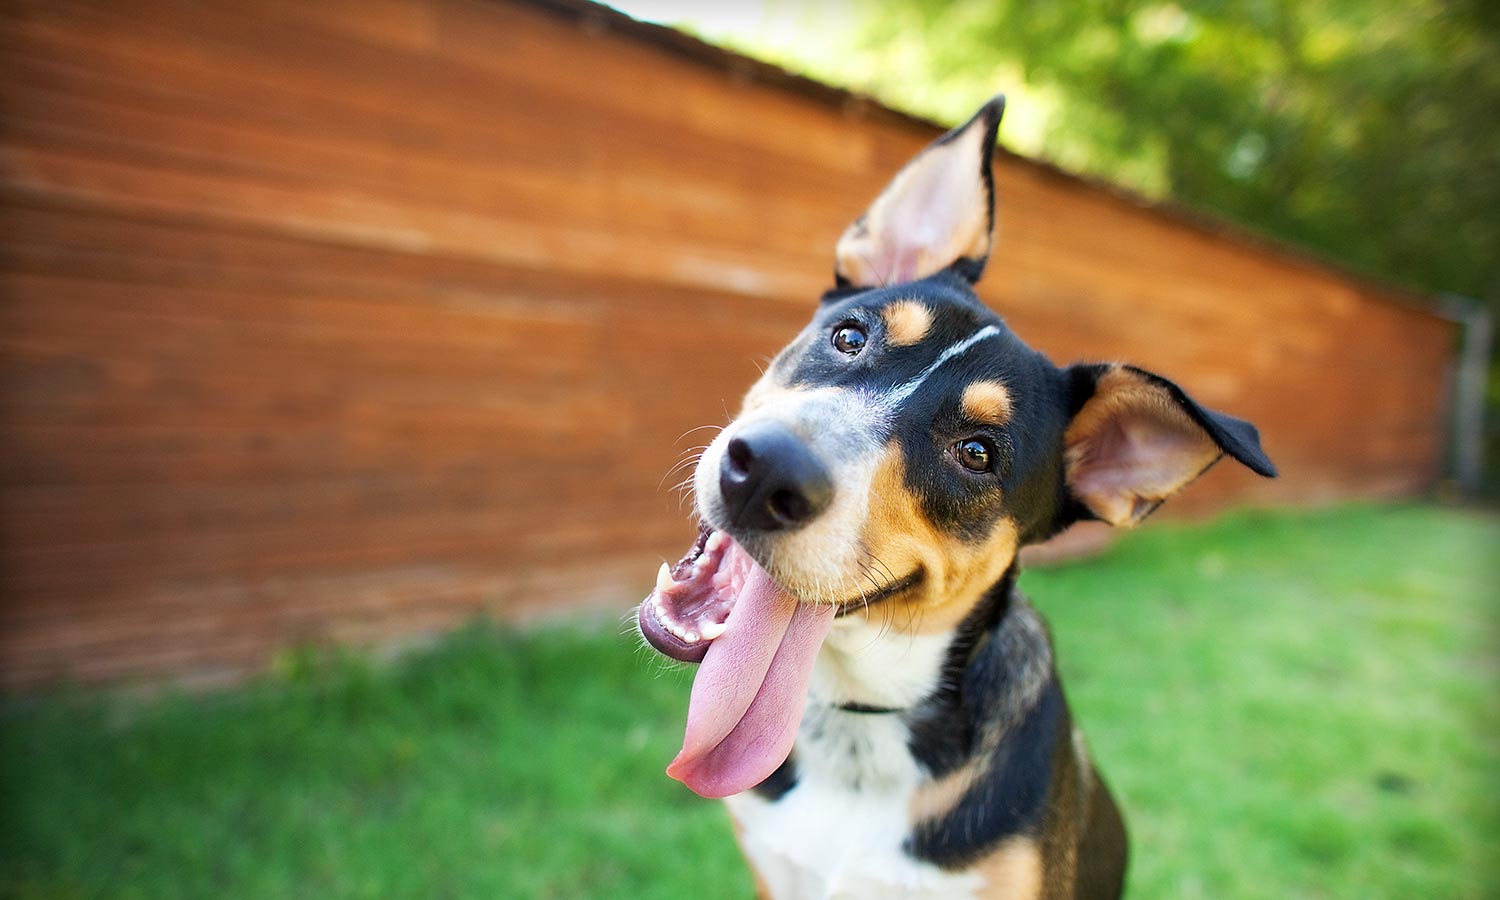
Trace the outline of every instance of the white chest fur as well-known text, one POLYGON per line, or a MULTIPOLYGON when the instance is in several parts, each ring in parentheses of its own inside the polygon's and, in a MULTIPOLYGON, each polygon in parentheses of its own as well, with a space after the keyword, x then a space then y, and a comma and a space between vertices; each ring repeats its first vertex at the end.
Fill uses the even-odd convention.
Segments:
POLYGON ((911 793, 926 778, 907 748, 908 731, 897 715, 852 713, 835 709, 834 704, 851 702, 894 707, 910 706, 934 691, 951 635, 925 637, 896 633, 859 621, 839 620, 817 660, 808 707, 797 737, 797 786, 774 803, 749 792, 728 799, 727 804, 740 829, 744 851, 776 900, 919 898, 964 898, 973 896, 983 881, 975 874, 953 874, 909 857, 901 847, 911 827, 907 811, 911 793))

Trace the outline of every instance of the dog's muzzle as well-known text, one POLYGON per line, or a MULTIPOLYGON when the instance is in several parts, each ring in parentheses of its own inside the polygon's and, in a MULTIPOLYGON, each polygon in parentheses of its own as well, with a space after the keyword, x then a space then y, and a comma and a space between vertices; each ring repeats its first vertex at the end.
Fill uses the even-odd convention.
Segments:
POLYGON ((785 424, 773 420, 746 424, 727 444, 720 465, 719 486, 729 527, 734 531, 790 531, 807 524, 830 506, 834 497, 833 481, 829 471, 809 447, 785 424))

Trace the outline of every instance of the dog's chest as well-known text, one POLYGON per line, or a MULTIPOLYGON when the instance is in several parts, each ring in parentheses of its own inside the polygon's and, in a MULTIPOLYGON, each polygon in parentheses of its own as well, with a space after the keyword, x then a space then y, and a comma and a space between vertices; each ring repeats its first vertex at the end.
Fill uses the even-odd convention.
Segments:
POLYGON ((748 791, 727 801, 747 857, 776 900, 851 898, 963 898, 975 896, 984 881, 972 873, 951 873, 907 855, 904 845, 911 827, 908 809, 912 793, 926 777, 908 749, 909 732, 899 715, 846 712, 834 707, 839 703, 902 707, 914 704, 934 688, 949 639, 903 636, 896 642, 869 625, 849 624, 831 635, 819 660, 808 710, 801 725, 794 754, 798 782, 774 802, 748 791), (882 678, 863 677, 878 671, 882 678))
POLYGON ((903 846, 910 829, 908 800, 922 775, 905 746, 906 729, 895 716, 857 715, 835 712, 805 718, 797 747, 797 785, 774 802, 749 792, 728 799, 747 857, 776 900, 915 898, 960 898, 973 896, 981 881, 975 875, 954 875, 908 856, 903 846))

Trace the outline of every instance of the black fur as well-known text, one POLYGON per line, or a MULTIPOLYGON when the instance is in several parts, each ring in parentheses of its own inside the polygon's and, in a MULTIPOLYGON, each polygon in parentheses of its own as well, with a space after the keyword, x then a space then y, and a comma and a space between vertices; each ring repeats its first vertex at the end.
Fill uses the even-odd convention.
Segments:
POLYGON ((908 715, 908 746, 914 758, 934 777, 939 777, 962 765, 972 754, 977 727, 991 698, 998 686, 991 680, 997 669, 992 665, 975 668, 977 655, 994 648, 989 640, 1010 608, 1018 567, 1014 565, 957 628, 943 665, 937 690, 908 715))
POLYGON ((798 785, 798 778, 794 752, 766 779, 752 789, 754 793, 769 801, 774 802, 779 800, 798 785))
MULTIPOLYGON (((1018 722, 1012 723, 985 763, 985 772, 950 811, 937 819, 919 824, 906 841, 908 854, 947 869, 961 869, 987 854, 1004 838, 1019 834, 1035 835, 1040 831, 1052 776, 1052 758, 1065 708, 1060 686, 1054 675, 1038 700, 1018 722)), ((1003 661, 991 661, 1003 668, 1003 661)))

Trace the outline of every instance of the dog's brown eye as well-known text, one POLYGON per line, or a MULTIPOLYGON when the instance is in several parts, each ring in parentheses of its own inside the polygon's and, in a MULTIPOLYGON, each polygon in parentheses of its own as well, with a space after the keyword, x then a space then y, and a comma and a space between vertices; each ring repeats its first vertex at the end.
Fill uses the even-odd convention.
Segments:
POLYGON ((867 341, 867 336, 863 329, 856 325, 845 325, 840 327, 834 332, 832 341, 835 348, 841 352, 851 356, 856 355, 864 349, 867 341))
POLYGON ((967 469, 974 472, 985 472, 990 470, 992 454, 988 445, 982 441, 975 439, 969 439, 960 442, 954 446, 954 451, 960 463, 967 469))

